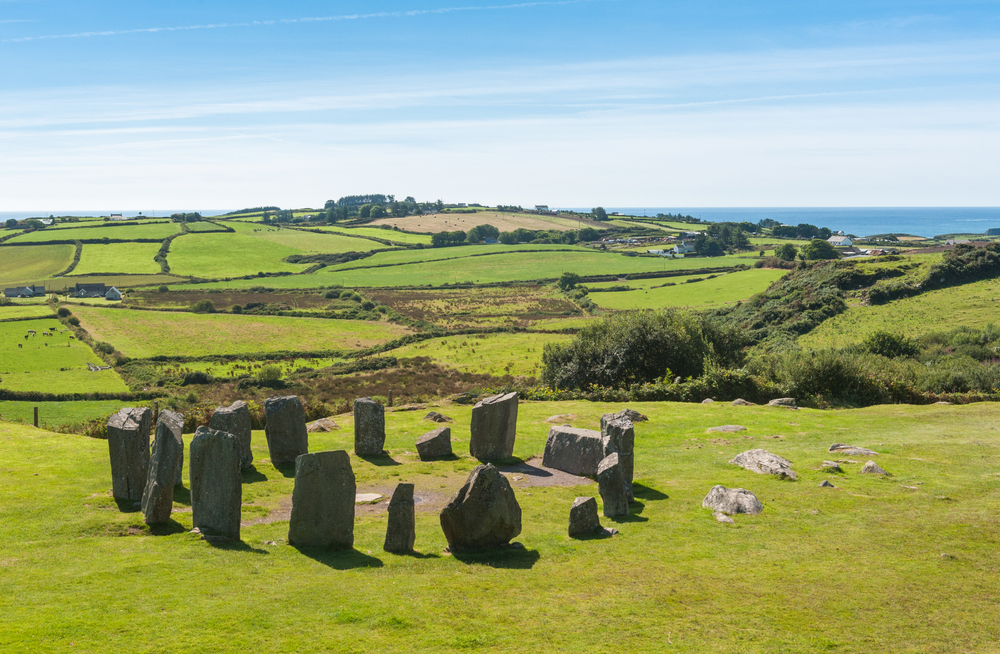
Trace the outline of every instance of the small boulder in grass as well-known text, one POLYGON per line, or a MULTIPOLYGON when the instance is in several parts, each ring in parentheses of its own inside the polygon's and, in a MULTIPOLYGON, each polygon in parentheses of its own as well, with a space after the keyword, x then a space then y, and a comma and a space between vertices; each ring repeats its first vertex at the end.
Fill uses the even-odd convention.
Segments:
POLYGON ((797 408, 796 401, 794 398, 778 398, 768 402, 768 406, 772 406, 792 408, 797 408))
POLYGON ((452 422, 454 421, 452 419, 440 413, 435 411, 431 411, 422 419, 435 422, 439 423, 452 422))
POLYGON ((703 403, 701 404, 710 404, 715 402, 714 399, 708 398, 707 398, 701 402, 703 403))
POLYGON ((755 449, 741 453, 729 461, 730 464, 737 465, 759 474, 769 474, 792 480, 797 479, 797 475, 791 468, 791 462, 779 456, 762 449, 755 449))
POLYGON ((733 515, 742 513, 752 515, 760 514, 764 506, 751 491, 741 488, 729 489, 721 485, 715 485, 703 501, 703 507, 713 509, 715 513, 733 515))
POLYGON ((738 398, 730 403, 733 406, 754 406, 754 404, 741 398, 738 398))
POLYGON ((884 476, 890 476, 890 474, 873 461, 869 459, 863 467, 860 472, 862 474, 874 474, 884 476))

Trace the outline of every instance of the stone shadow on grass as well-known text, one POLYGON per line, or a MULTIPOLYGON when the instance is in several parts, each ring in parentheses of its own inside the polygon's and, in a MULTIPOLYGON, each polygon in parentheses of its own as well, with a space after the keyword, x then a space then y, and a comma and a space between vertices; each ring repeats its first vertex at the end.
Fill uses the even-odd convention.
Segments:
POLYGON ((191 502, 190 489, 183 486, 179 486, 175 485, 173 491, 173 502, 179 504, 186 506, 191 506, 191 502))
POLYGON ((512 543, 509 547, 476 551, 450 552, 454 558, 466 564, 475 564, 504 569, 531 569, 540 558, 538 550, 529 550, 519 543, 512 543))
POLYGON ((655 489, 637 483, 633 483, 633 493, 634 497, 649 501, 655 501, 667 499, 670 497, 669 496, 655 489))
POLYGON ((277 469, 284 477, 289 478, 295 478, 295 462, 279 465, 274 465, 275 469, 277 469))
POLYGON ((645 504, 637 500, 633 500, 630 504, 629 509, 630 511, 628 515, 624 516, 609 517, 607 519, 617 523, 636 522, 647 522, 649 519, 640 515, 643 511, 645 507, 645 504))
POLYGON ((386 553, 398 556, 403 556, 418 559, 434 559, 441 558, 441 555, 436 553, 424 553, 415 550, 408 552, 398 552, 386 553))
POLYGON ((242 483, 251 483, 267 481, 266 475, 257 470, 255 466, 251 465, 248 469, 242 472, 242 483))
POLYGON ((363 553, 355 549, 332 549, 299 547, 291 545, 302 554, 328 567, 339 570, 346 570, 365 567, 376 568, 383 566, 383 562, 377 558, 363 553))
POLYGON ((149 525, 149 534, 156 536, 166 536, 185 532, 188 530, 184 526, 172 519, 170 519, 166 522, 149 525))
POLYGON ((270 554, 267 550, 255 548, 241 540, 238 541, 227 538, 207 535, 203 538, 208 544, 214 548, 222 550, 244 552, 265 555, 270 554))
POLYGON ((120 512, 125 513, 133 513, 141 511, 141 501, 117 498, 113 498, 120 512))
POLYGON ((395 460, 388 453, 384 452, 382 454, 370 456, 360 455, 355 454, 360 458, 376 466, 398 466, 403 464, 395 460))
POLYGON ((602 528, 594 531, 588 534, 584 534, 571 537, 572 540, 579 540, 583 541, 607 539, 612 537, 616 534, 617 530, 612 531, 611 529, 602 527, 602 528))

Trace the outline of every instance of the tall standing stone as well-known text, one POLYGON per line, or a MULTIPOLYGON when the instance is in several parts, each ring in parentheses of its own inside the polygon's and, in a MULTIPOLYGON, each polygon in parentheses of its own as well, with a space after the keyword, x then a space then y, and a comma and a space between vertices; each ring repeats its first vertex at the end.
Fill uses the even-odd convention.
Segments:
POLYGON ((288 536, 288 542, 297 547, 320 548, 352 548, 354 541, 354 528, 356 484, 348 453, 343 450, 303 454, 296 460, 295 479, 288 536))
POLYGON ((239 443, 234 435, 202 426, 198 428, 191 443, 189 465, 193 526, 200 529, 205 534, 239 540, 242 497, 242 478, 240 470, 240 458, 239 443))
POLYGON ((115 498, 125 500, 141 501, 145 490, 149 461, 150 431, 152 414, 148 408, 124 408, 109 418, 107 429, 113 487, 112 491, 115 498))
POLYGON ((499 547, 506 545, 521 532, 521 510, 509 482, 493 465, 477 465, 457 494, 440 514, 440 523, 451 550, 456 552, 499 547))
POLYGON ((265 431, 271 462, 275 467, 295 462, 297 457, 308 452, 308 437, 304 409, 298 397, 294 396, 284 396, 265 399, 265 410, 266 420, 265 431))
POLYGON ((518 402, 518 393, 509 393, 485 398, 474 406, 472 413, 471 428, 470 455, 482 461, 497 461, 512 457, 516 433, 518 402))
POLYGON ((354 412, 355 451, 358 456, 378 456, 383 453, 386 436, 385 431, 385 425, 384 408, 373 399, 365 397, 356 399, 353 406, 354 412))
POLYGON ((413 551, 415 539, 415 520, 414 485, 407 483, 399 483, 396 488, 388 506, 388 521, 386 535, 383 549, 387 552, 396 553, 408 553, 413 551))
POLYGON ((230 433, 236 437, 240 447, 241 469, 246 470, 252 466, 253 456, 251 448, 251 415, 247 403, 239 399, 228 407, 218 407, 213 414, 209 426, 213 429, 230 433))
POLYGON ((603 512, 606 517, 614 517, 629 515, 629 501, 625 485, 623 472, 618 453, 612 453, 600 462, 597 474, 599 489, 603 504, 603 512))
POLYGON ((615 452, 619 453, 619 459, 622 466, 622 472, 627 494, 630 501, 634 498, 633 489, 634 463, 634 427, 632 421, 617 414, 605 414, 601 420, 601 433, 605 440, 605 455, 615 452))
POLYGON ((142 510, 146 524, 166 523, 170 517, 173 501, 173 492, 179 470, 182 466, 183 444, 181 433, 183 421, 181 414, 166 410, 160 414, 157 421, 145 488, 142 500, 142 510))

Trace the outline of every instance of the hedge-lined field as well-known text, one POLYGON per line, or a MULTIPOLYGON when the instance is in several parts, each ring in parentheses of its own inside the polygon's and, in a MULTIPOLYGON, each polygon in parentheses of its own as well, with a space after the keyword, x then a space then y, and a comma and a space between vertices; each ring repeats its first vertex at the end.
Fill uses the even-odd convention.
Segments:
POLYGON ((60 245, 16 246, 0 245, 0 286, 4 287, 17 285, 38 284, 46 285, 44 280, 63 271, 72 263, 75 252, 74 246, 69 244, 60 245))
POLYGON ((154 259, 160 247, 158 243, 118 243, 114 244, 84 244, 80 262, 74 270, 73 275, 85 275, 95 273, 112 273, 155 274, 161 272, 161 267, 154 259))
POLYGON ((48 230, 44 229, 15 237, 9 242, 16 243, 43 243, 56 240, 86 240, 103 238, 125 240, 148 239, 162 239, 181 231, 181 225, 177 223, 157 223, 155 224, 121 225, 94 227, 68 228, 48 230))
MULTIPOLYGON (((645 289, 619 292, 595 292, 589 296, 602 309, 620 310, 671 307, 703 307, 734 303, 748 299, 753 295, 767 289, 772 283, 786 274, 784 270, 752 269, 718 276, 712 279, 705 279, 706 276, 690 276, 652 280, 640 280, 645 289), (688 282, 697 278, 704 281, 688 282), (664 284, 676 284, 672 286, 661 286, 664 284)), ((617 285, 633 286, 633 282, 622 282, 617 285)))

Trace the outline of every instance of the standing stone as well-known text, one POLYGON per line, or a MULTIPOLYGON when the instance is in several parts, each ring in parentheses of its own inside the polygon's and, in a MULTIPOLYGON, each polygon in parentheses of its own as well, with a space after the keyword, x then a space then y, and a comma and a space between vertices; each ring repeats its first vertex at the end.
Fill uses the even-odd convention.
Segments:
POLYGON ((518 393, 509 393, 485 398, 474 406, 472 413, 471 427, 470 454, 477 459, 484 461, 494 461, 512 458, 515 440, 518 405, 518 393))
POLYGON ((442 427, 426 433, 419 438, 416 443, 416 449, 421 460, 427 460, 443 458, 447 458, 453 456, 450 427, 442 427))
POLYGON ((359 398, 354 401, 354 417, 355 451, 358 456, 379 456, 383 453, 386 436, 385 431, 385 425, 384 408, 372 399, 367 398, 359 398))
POLYGON ((625 484, 623 471, 618 453, 612 453, 601 461, 598 467, 597 477, 603 504, 603 512, 606 517, 614 517, 629 515, 629 500, 625 484))
POLYGON ((239 540, 242 497, 242 479, 240 469, 240 447, 237 438, 232 434, 202 426, 198 428, 190 446, 190 460, 189 464, 193 525, 205 534, 239 540))
POLYGON ((228 407, 218 407, 213 414, 209 426, 213 429, 230 433, 236 437, 240 447, 240 464, 241 470, 247 470, 252 466, 253 456, 251 449, 251 417, 248 405, 243 400, 238 400, 228 407))
POLYGON ((288 542, 296 547, 349 549, 353 547, 356 488, 355 478, 348 453, 342 450, 301 455, 296 461, 295 479, 288 536, 288 542))
POLYGON ((112 492, 115 499, 141 501, 145 490, 149 459, 151 411, 145 408, 124 408, 110 418, 107 427, 113 487, 112 492))
POLYGON ((565 426, 558 426, 550 429, 543 456, 543 466, 576 475, 594 476, 601 461, 605 456, 605 443, 601 432, 565 426))
POLYGON ((297 396, 269 397, 265 402, 265 410, 266 420, 265 431, 271 462, 275 467, 295 462, 297 457, 308 452, 308 437, 303 406, 297 396))
POLYGON ((477 466, 457 494, 440 514, 440 522, 451 551, 456 552, 501 547, 506 545, 521 532, 521 509, 507 479, 491 464, 477 466))
POLYGON ((617 452, 622 466, 622 472, 627 494, 629 500, 634 499, 633 488, 634 466, 634 443, 635 439, 633 423, 628 418, 620 418, 615 414, 605 414, 601 420, 601 433, 605 441, 605 456, 613 452, 617 452))
POLYGON ((415 540, 415 522, 414 485, 407 483, 399 483, 396 488, 388 506, 388 524, 383 548, 386 552, 397 553, 412 553, 415 540))
POLYGON ((591 497, 577 497, 571 507, 568 533, 570 537, 578 537, 592 534, 602 528, 599 520, 597 502, 595 498, 591 497))
POLYGON ((166 523, 170 517, 173 501, 173 492, 179 470, 182 466, 183 442, 181 435, 183 420, 181 414, 166 410, 158 418, 148 471, 146 485, 142 499, 142 510, 146 524, 166 523))

